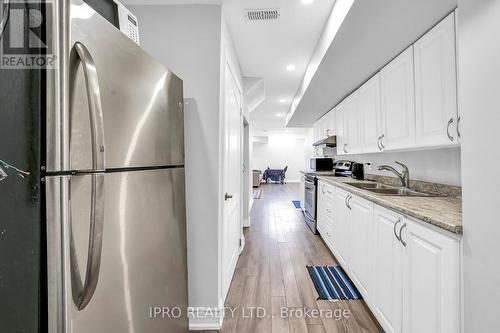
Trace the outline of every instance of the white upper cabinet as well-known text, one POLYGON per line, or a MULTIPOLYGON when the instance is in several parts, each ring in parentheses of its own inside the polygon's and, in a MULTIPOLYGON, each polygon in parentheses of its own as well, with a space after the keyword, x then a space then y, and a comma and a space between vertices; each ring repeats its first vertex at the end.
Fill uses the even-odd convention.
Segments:
POLYGON ((315 124, 316 141, 331 135, 337 134, 337 155, 379 152, 386 151, 441 147, 460 144, 460 125, 461 119, 457 105, 457 77, 455 13, 452 13, 387 65, 377 74, 344 100, 315 124))
POLYGON ((403 149, 415 146, 415 116, 414 83, 413 47, 411 46, 380 71, 381 82, 382 136, 380 143, 385 150, 403 149))
POLYGON ((414 44, 415 74, 415 96, 416 118, 416 143, 417 147, 434 146, 445 146, 459 143, 456 129, 458 119, 457 108, 456 48, 455 37, 455 16, 453 12, 414 44))
POLYGON ((361 138, 360 131, 361 127, 360 124, 361 118, 359 114, 360 113, 359 102, 359 96, 356 91, 346 99, 344 122, 346 120, 346 128, 347 132, 346 135, 347 141, 343 143, 348 154, 354 154, 361 153, 361 138))
POLYGON ((335 124, 335 109, 333 109, 327 113, 314 123, 313 128, 313 137, 315 142, 322 140, 335 134, 336 129, 335 124))
POLYGON ((313 125, 313 143, 317 142, 318 140, 318 126, 319 122, 317 120, 313 125))
POLYGON ((377 74, 368 81, 358 90, 359 100, 359 116, 360 122, 361 148, 362 152, 365 153, 378 152, 383 150, 380 144, 381 136, 381 118, 380 87, 380 74, 377 74))
POLYGON ((345 110, 344 103, 342 103, 337 106, 335 113, 336 115, 336 121, 337 151, 337 155, 343 155, 347 153, 347 152, 348 151, 344 150, 347 140, 346 135, 347 130, 346 132, 345 110))
POLYGON ((326 122, 327 126, 326 127, 326 132, 328 136, 329 137, 335 135, 336 135, 336 114, 335 109, 332 109, 332 110, 328 112, 326 122))
POLYGON ((460 290, 459 241, 412 221, 405 219, 401 235, 402 241, 406 244, 404 281, 403 332, 410 333, 428 332, 433 333, 445 333, 460 332, 460 296, 458 290, 460 290))

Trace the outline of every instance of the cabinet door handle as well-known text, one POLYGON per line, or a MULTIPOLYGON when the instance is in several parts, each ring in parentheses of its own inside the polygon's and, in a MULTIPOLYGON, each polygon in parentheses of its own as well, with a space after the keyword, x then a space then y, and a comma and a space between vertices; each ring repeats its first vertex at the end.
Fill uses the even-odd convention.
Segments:
POLYGON ((450 131, 450 126, 453 124, 454 120, 452 117, 448 122, 447 127, 447 135, 450 141, 453 142, 455 137, 451 136, 450 131))
POLYGON ((394 234, 397 240, 400 241, 401 241, 401 240, 398 235, 396 231, 397 227, 397 225, 401 222, 401 218, 397 218, 399 219, 395 222, 393 229, 394 234))
POLYGON ((322 193, 325 194, 325 185, 322 185, 321 190, 322 188, 322 193))
POLYGON ((386 148, 383 144, 382 140, 385 136, 385 134, 382 134, 380 137, 380 146, 382 147, 381 151, 382 150, 386 148))
POLYGON ((330 135, 330 129, 327 129, 326 132, 326 136, 329 137, 330 135))
POLYGON ((404 223, 400 229, 399 232, 399 239, 403 246, 406 247, 407 245, 407 244, 402 238, 402 230, 406 227, 406 223, 404 223))
POLYGON ((346 203, 347 207, 351 210, 352 209, 350 205, 350 200, 352 199, 352 195, 348 195, 346 199, 346 203))
POLYGON ((457 120, 457 134, 459 139, 461 139, 460 124, 461 120, 461 116, 459 116, 457 120))
POLYGON ((349 196, 348 194, 345 198, 345 203, 346 207, 349 207, 347 201, 347 200, 349 196))
POLYGON ((346 148, 348 144, 346 142, 343 147, 343 149, 344 153, 348 153, 347 149, 346 148))
POLYGON ((380 144, 381 138, 381 136, 379 136, 377 140, 377 145, 380 151, 381 149, 382 151, 382 148, 380 144))

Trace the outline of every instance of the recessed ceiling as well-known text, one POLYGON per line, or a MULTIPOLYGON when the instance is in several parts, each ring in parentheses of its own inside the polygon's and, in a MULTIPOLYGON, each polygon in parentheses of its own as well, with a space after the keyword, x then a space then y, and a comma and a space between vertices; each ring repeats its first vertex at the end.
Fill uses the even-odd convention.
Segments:
POLYGON ((257 128, 277 128, 285 126, 285 119, 283 115, 287 113, 304 75, 307 66, 336 0, 316 0, 306 5, 302 0, 223 0, 223 6, 224 14, 236 49, 243 75, 253 77, 260 77, 264 78, 266 100, 251 113, 251 124, 257 128), (252 22, 245 19, 244 14, 245 9, 279 9, 280 15, 277 20, 252 22))
POLYGON ((309 126, 332 108, 374 74, 382 67, 401 52, 453 10, 457 7, 457 0, 379 0, 375 1, 368 0, 364 1, 355 1, 318 68, 314 76, 297 106, 287 125, 291 127, 304 126, 309 126))
POLYGON ((137 5, 163 5, 200 4, 222 4, 225 18, 227 22, 240 63, 242 74, 249 77, 259 77, 264 79, 266 100, 251 113, 251 122, 254 127, 266 127, 270 128, 285 127, 285 118, 281 114, 287 114, 293 99, 301 82, 310 59, 315 49, 319 38, 336 0, 315 0, 311 1, 295 0, 123 0, 124 4, 137 5), (279 18, 275 20, 263 21, 249 21, 245 16, 245 12, 250 9, 279 9, 279 18))

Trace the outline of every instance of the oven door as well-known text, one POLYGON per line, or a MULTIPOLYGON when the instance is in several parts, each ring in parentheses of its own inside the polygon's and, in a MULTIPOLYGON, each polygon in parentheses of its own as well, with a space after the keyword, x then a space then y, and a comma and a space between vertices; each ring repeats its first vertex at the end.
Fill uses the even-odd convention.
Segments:
POLYGON ((311 181, 307 179, 305 179, 305 211, 306 217, 310 219, 315 221, 316 219, 316 187, 314 181, 311 181))

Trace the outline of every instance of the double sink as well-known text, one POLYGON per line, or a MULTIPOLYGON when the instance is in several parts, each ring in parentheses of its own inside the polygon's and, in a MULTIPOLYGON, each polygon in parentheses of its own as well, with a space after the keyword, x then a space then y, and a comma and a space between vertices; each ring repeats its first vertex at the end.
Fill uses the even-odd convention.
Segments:
POLYGON ((391 196, 396 196, 419 197, 428 197, 432 195, 420 192, 412 190, 408 188, 390 186, 379 183, 345 183, 345 184, 380 195, 391 196))

